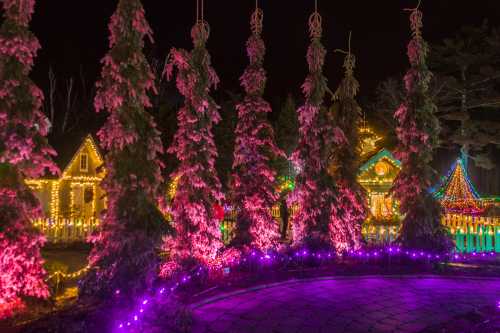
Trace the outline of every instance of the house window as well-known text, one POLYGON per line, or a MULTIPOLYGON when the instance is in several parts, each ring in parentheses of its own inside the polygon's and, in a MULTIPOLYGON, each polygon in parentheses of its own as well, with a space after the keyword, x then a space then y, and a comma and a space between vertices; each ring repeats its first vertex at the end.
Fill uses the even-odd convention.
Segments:
POLYGON ((88 170, 88 154, 81 154, 80 157, 80 171, 85 172, 89 171, 88 170))

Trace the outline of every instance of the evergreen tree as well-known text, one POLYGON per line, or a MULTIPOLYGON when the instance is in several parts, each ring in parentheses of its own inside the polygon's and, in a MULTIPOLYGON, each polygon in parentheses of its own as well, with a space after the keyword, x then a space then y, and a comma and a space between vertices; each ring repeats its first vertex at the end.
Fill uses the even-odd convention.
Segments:
POLYGON ((293 171, 288 160, 297 148, 298 142, 298 129, 299 127, 296 106, 293 96, 289 94, 286 99, 286 100, 281 109, 276 126, 276 142, 278 146, 286 155, 284 158, 279 159, 277 168, 280 176, 293 177, 293 171))
POLYGON ((316 12, 310 16, 310 27, 311 43, 308 50, 307 57, 310 72, 302 88, 306 100, 305 105, 298 109, 299 123, 299 139, 298 148, 293 154, 292 159, 299 172, 296 178, 296 186, 290 201, 298 205, 298 210, 292 219, 293 237, 293 242, 296 247, 310 241, 324 245, 329 244, 329 232, 328 228, 330 217, 330 208, 334 198, 335 185, 332 177, 328 173, 328 169, 331 149, 333 142, 342 143, 345 139, 341 130, 332 128, 332 119, 323 103, 324 97, 327 90, 327 81, 322 71, 326 54, 326 51, 321 43, 322 28, 320 15, 316 12))
POLYGON ((224 198, 215 167, 217 152, 213 134, 213 126, 220 121, 218 107, 210 95, 211 89, 217 85, 219 80, 210 62, 210 56, 206 48, 206 43, 209 36, 209 29, 206 21, 197 21, 191 32, 194 48, 191 52, 172 48, 166 68, 167 79, 171 79, 174 69, 178 69, 176 84, 178 89, 185 99, 185 103, 178 113, 178 129, 168 153, 176 154, 179 164, 178 169, 174 172, 173 177, 178 177, 177 192, 172 204, 172 213, 176 235, 165 239, 164 246, 170 253, 170 260, 163 265, 161 274, 166 277, 179 269, 180 265, 188 266, 194 263, 211 264, 222 245, 219 225, 220 221, 215 208, 224 198))
POLYGON ((271 214, 271 209, 278 198, 276 191, 276 173, 271 166, 271 161, 283 154, 276 145, 274 141, 274 132, 267 119, 267 115, 272 111, 271 106, 262 97, 265 88, 266 78, 266 73, 263 67, 263 63, 265 52, 265 45, 261 36, 263 13, 258 7, 251 17, 252 34, 247 42, 247 52, 250 63, 240 80, 246 94, 244 100, 237 105, 238 115, 238 122, 236 130, 236 142, 233 166, 233 198, 238 212, 235 244, 250 246, 262 251, 266 251, 276 246, 279 239, 279 227, 271 214))
POLYGON ((417 8, 412 10, 410 17, 411 26, 413 37, 408 46, 408 55, 411 67, 404 79, 406 91, 406 98, 394 115, 397 121, 396 132, 399 142, 396 153, 397 158, 402 162, 402 169, 395 181, 393 189, 396 197, 400 202, 400 209, 404 217, 400 234, 400 241, 407 247, 440 250, 449 250, 450 242, 445 230, 440 221, 441 209, 438 203, 429 191, 435 176, 435 172, 430 165, 433 158, 433 151, 438 144, 439 124, 436 114, 436 107, 430 97, 428 89, 432 75, 427 66, 428 46, 421 35, 422 21, 422 12, 417 8))
POLYGON ((234 151, 235 145, 235 131, 238 119, 236 107, 237 101, 241 99, 239 96, 230 92, 227 92, 228 98, 222 101, 220 110, 221 120, 214 128, 214 135, 218 153, 219 155, 216 161, 216 169, 221 181, 222 187, 226 194, 230 187, 234 151))
POLYGON ((51 160, 55 153, 48 145, 46 138, 49 126, 49 122, 41 111, 43 100, 42 91, 27 77, 33 66, 35 57, 40 45, 35 36, 28 30, 35 4, 35 0, 3 0, 4 20, 0 30, 0 320, 23 307, 22 298, 26 296, 46 298, 50 295, 44 280, 46 273, 43 268, 43 262, 40 252, 44 239, 32 226, 30 219, 38 216, 41 212, 38 200, 25 184, 25 179, 43 176, 47 170, 55 174, 59 172, 51 160))
POLYGON ((106 152, 105 164, 106 174, 102 185, 107 194, 107 207, 99 233, 93 240, 94 245, 89 258, 90 265, 94 268, 82 282, 82 293, 86 295, 107 297, 117 288, 124 294, 132 296, 149 287, 157 275, 159 262, 155 249, 159 246, 166 224, 154 201, 160 194, 162 162, 158 158, 163 151, 160 136, 152 117, 145 109, 152 106, 147 93, 156 91, 154 84, 154 77, 143 53, 144 37, 148 36, 152 43, 152 32, 145 18, 145 14, 140 0, 120 0, 109 24, 110 34, 110 50, 103 60, 102 78, 97 84, 97 94, 95 100, 96 112, 106 110, 108 114, 107 121, 98 133, 101 146, 106 152))
MULTIPOLYGON (((472 158, 477 166, 487 169, 494 169, 494 157, 500 146, 498 133, 500 129, 500 120, 492 114, 500 105, 499 95, 500 71, 500 41, 499 30, 490 28, 486 22, 479 26, 464 26, 453 36, 445 39, 431 46, 432 52, 430 56, 429 66, 434 75, 429 83, 428 94, 437 106, 436 116, 439 118, 441 127, 440 136, 440 148, 454 150, 463 149, 466 156, 472 158)), ((394 111, 405 97, 405 89, 402 76, 388 78, 380 83, 376 90, 375 99, 370 108, 385 124, 388 129, 395 128, 394 111)), ((392 131, 386 135, 391 141, 394 135, 392 131)))
POLYGON ((359 90, 359 84, 354 76, 355 58, 349 51, 344 60, 345 75, 334 95, 336 101, 337 111, 334 117, 336 123, 344 133, 346 140, 343 144, 335 146, 333 153, 332 174, 335 178, 338 190, 332 209, 330 227, 330 236, 333 244, 338 252, 359 248, 361 241, 361 226, 366 216, 366 201, 363 190, 357 181, 357 173, 359 166, 360 147, 358 134, 360 122, 361 110, 355 98, 359 90))
POLYGON ((293 96, 289 94, 281 109, 276 126, 276 141, 279 148, 284 152, 284 156, 279 156, 274 162, 274 168, 278 171, 279 193, 279 197, 281 222, 281 238, 286 239, 289 225, 289 208, 287 202, 288 195, 293 191, 295 182, 295 171, 292 165, 291 160, 292 153, 297 149, 298 141, 298 129, 299 127, 296 106, 293 96))
POLYGON ((442 121, 445 137, 452 147, 460 147, 464 152, 466 156, 471 156, 478 165, 484 168, 493 169, 495 165, 491 159, 491 148, 500 148, 500 140, 498 134, 500 130, 500 120, 490 116, 487 121, 484 116, 500 107, 499 89, 500 77, 500 51, 499 47, 500 31, 490 28, 485 21, 480 27, 474 27, 468 26, 461 28, 453 38, 447 38, 443 42, 432 46, 433 53, 430 58, 432 67, 437 73, 437 80, 439 84, 437 91, 436 100, 438 104, 438 116, 442 121))

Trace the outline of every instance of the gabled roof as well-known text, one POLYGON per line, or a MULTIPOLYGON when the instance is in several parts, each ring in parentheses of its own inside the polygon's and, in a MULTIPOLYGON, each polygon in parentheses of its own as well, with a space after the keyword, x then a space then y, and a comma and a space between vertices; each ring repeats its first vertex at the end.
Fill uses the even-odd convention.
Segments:
POLYGON ((62 172, 62 178, 68 171, 71 166, 75 161, 82 151, 84 149, 88 146, 93 151, 96 153, 98 161, 98 165, 99 164, 105 163, 102 155, 92 135, 88 134, 80 145, 78 149, 73 155, 73 156, 69 162, 70 163, 67 163, 62 172))
POLYGON ((390 151, 384 148, 367 160, 359 169, 358 174, 361 174, 367 171, 374 164, 378 161, 384 158, 385 158, 391 161, 396 167, 401 168, 401 162, 397 159, 394 156, 390 151))

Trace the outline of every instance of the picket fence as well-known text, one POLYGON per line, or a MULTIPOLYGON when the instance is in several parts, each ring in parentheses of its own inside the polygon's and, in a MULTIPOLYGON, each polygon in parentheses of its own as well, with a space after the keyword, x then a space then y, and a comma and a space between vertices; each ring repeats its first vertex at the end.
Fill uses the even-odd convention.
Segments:
POLYGON ((100 222, 99 219, 93 218, 89 219, 71 218, 45 218, 41 219, 36 219, 32 221, 33 225, 46 237, 46 242, 55 244, 62 243, 87 242, 88 238, 98 227, 100 222))

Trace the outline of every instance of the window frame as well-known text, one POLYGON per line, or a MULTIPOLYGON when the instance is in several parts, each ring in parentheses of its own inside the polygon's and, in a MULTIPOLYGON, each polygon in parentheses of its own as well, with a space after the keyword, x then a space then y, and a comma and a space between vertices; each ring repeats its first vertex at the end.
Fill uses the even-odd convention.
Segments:
POLYGON ((83 153, 80 155, 79 164, 79 170, 82 172, 88 172, 89 168, 89 157, 87 153, 83 153), (85 159, 85 167, 82 167, 82 163, 85 159))

